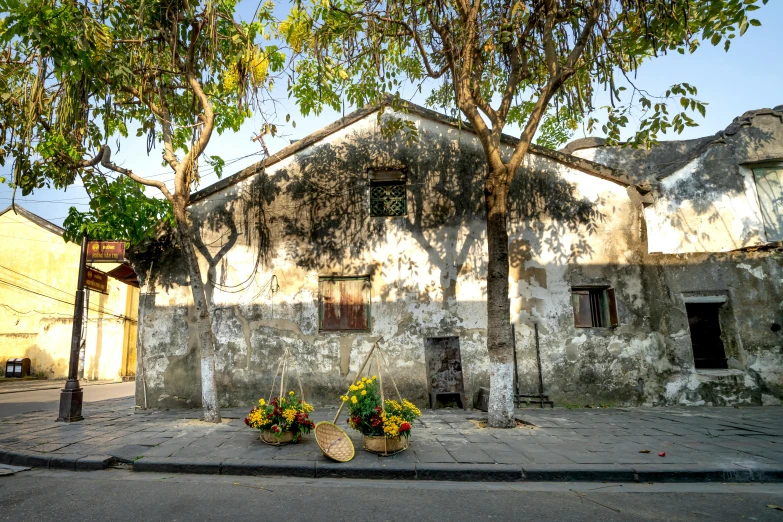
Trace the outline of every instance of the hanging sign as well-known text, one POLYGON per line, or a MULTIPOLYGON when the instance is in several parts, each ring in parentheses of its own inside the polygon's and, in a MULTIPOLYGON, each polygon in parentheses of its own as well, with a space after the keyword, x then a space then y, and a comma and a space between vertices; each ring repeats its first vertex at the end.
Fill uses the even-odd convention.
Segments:
POLYGON ((108 274, 90 267, 86 267, 85 278, 85 288, 104 294, 108 294, 108 274))
POLYGON ((86 261, 94 263, 123 263, 125 260, 125 243, 121 241, 89 241, 87 247, 87 252, 86 261))

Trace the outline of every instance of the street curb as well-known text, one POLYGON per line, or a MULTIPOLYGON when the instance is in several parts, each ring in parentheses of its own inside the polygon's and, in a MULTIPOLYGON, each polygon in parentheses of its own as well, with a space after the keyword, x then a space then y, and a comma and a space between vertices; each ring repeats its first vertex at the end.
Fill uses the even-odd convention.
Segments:
POLYGON ((177 458, 173 457, 166 458, 152 457, 138 459, 132 463, 132 467, 133 471, 195 474, 221 474, 221 461, 208 459, 177 458))
POLYGON ((486 465, 478 464, 421 463, 416 463, 416 478, 420 480, 461 481, 500 482, 514 482, 524 480, 525 475, 521 466, 497 464, 486 465))
MULTIPOLYGON (((314 478, 316 475, 316 463, 304 461, 277 461, 273 460, 263 461, 258 461, 237 459, 223 461, 221 465, 221 474, 228 475, 265 475, 299 477, 314 478)), ((136 468, 134 464, 134 472, 136 468)))
POLYGON ((605 464, 607 465, 597 465, 589 464, 576 467, 570 464, 535 464, 524 466, 525 480, 533 482, 637 482, 633 468, 628 466, 605 464))
MULTIPOLYGON (((376 463, 340 463, 327 460, 321 461, 274 460, 210 459, 145 457, 132 462, 131 469, 136 472, 234 475, 393 480, 420 480, 498 482, 608 482, 701 483, 708 482, 755 483, 783 483, 783 468, 767 467, 731 467, 663 465, 624 466, 620 465, 583 465, 577 466, 558 464, 524 466, 491 464, 409 463, 382 460, 376 463)), ((51 455, 34 452, 13 451, 0 448, 0 463, 27 467, 76 471, 90 471, 107 469, 115 465, 118 460, 110 455, 51 455)))
POLYGON ((330 461, 325 461, 321 462, 316 462, 316 478, 338 478, 361 479, 407 480, 413 480, 417 478, 416 464, 412 463, 390 461, 386 462, 381 461, 374 463, 357 463, 352 465, 351 462, 345 463, 341 463, 330 461))

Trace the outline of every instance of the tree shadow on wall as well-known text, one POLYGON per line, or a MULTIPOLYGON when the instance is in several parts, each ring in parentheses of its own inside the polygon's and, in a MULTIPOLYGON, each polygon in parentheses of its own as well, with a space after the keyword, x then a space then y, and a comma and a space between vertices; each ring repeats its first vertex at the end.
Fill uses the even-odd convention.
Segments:
MULTIPOLYGON (((387 300, 393 291, 397 299, 404 297, 427 301, 434 296, 446 307, 456 298, 458 276, 486 273, 484 182, 486 167, 483 151, 472 142, 472 136, 452 130, 442 133, 422 129, 418 142, 408 146, 399 138, 384 138, 379 133, 357 132, 342 140, 314 147, 280 172, 290 181, 281 195, 286 211, 282 217, 281 239, 300 245, 294 261, 302 268, 319 272, 352 275, 380 273, 385 282, 380 297, 387 300), (407 176, 407 214, 399 217, 375 217, 370 214, 370 184, 367 171, 374 168, 404 169, 407 176), (426 255, 426 260, 407 248, 410 237, 426 255)), ((532 256, 547 248, 564 263, 593 255, 587 238, 604 218, 596 209, 603 201, 591 202, 578 193, 573 185, 552 172, 526 171, 517 174, 510 189, 510 229, 528 228, 534 231, 538 240, 531 243, 532 256), (561 240, 568 234, 572 235, 567 243, 561 240)), ((511 264, 528 260, 517 259, 512 256, 511 264)))
POLYGON ((216 311, 213 297, 216 288, 222 293, 235 294, 244 294, 255 285, 254 280, 260 268, 267 267, 272 244, 269 211, 269 207, 280 194, 282 183, 286 180, 281 173, 271 177, 262 172, 246 187, 234 187, 229 191, 218 196, 208 199, 208 205, 191 207, 190 218, 195 223, 193 244, 204 257, 208 264, 206 290, 208 302, 216 311), (243 246, 252 251, 254 260, 246 278, 233 283, 228 283, 230 271, 226 255, 236 246, 243 246))

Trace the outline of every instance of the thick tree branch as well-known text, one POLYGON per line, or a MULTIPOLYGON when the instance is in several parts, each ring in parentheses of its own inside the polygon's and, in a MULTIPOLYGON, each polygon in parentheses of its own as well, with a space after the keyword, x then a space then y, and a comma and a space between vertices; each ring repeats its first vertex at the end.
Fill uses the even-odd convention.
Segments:
POLYGON ((587 19, 562 68, 558 65, 556 69, 558 72, 555 76, 551 76, 549 82, 542 90, 517 144, 511 158, 507 164, 509 180, 521 165, 523 159, 538 128, 550 101, 557 91, 575 72, 576 64, 581 57, 603 9, 605 0, 596 0, 592 5, 587 19))
POLYGON ((158 188, 168 200, 173 202, 172 194, 168 190, 165 184, 160 181, 143 178, 137 175, 130 170, 119 166, 111 162, 111 148, 107 145, 103 145, 100 149, 97 155, 92 158, 85 160, 78 164, 78 167, 85 168, 93 167, 99 164, 108 169, 127 176, 138 183, 147 186, 158 188))

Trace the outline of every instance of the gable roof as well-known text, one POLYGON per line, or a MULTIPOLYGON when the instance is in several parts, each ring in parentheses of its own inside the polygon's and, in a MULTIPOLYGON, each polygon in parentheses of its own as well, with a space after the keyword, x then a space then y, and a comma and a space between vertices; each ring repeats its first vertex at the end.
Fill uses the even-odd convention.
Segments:
POLYGON ((22 216, 48 231, 61 237, 63 237, 64 229, 37 215, 25 209, 19 205, 12 205, 0 212, 0 217, 10 211, 22 216))
MULTIPOLYGON (((382 108, 391 106, 393 97, 387 94, 381 102, 358 109, 282 149, 278 152, 236 173, 191 194, 190 200, 191 204, 217 193, 249 177, 262 172, 267 168, 303 150, 337 132, 373 114, 382 108)), ((633 184, 622 170, 564 153, 531 144, 529 152, 552 160, 588 174, 626 186, 633 184)), ((476 135, 476 132, 470 124, 407 101, 402 101, 402 105, 408 114, 414 114, 426 119, 454 127, 476 135)), ((514 146, 520 141, 516 138, 502 133, 500 142, 514 146)))
POLYGON ((752 120, 758 116, 770 115, 778 117, 783 124, 783 105, 779 105, 772 109, 766 108, 746 112, 742 116, 736 117, 728 127, 712 136, 704 138, 702 142, 670 165, 662 170, 657 179, 661 180, 671 175, 704 153, 708 148, 714 144, 723 142, 726 137, 734 135, 742 128, 746 126, 752 125, 752 120))
POLYGON ((770 115, 778 117, 783 124, 783 104, 772 109, 766 108, 748 111, 734 119, 726 128, 712 135, 694 139, 662 141, 648 149, 614 146, 606 146, 606 140, 598 137, 577 138, 559 150, 562 152, 570 154, 583 149, 599 149, 607 152, 601 155, 599 161, 605 161, 610 164, 634 163, 638 173, 650 181, 661 180, 673 174, 689 163, 703 154, 714 144, 723 143, 727 137, 737 134, 743 127, 751 125, 754 117, 770 115))

